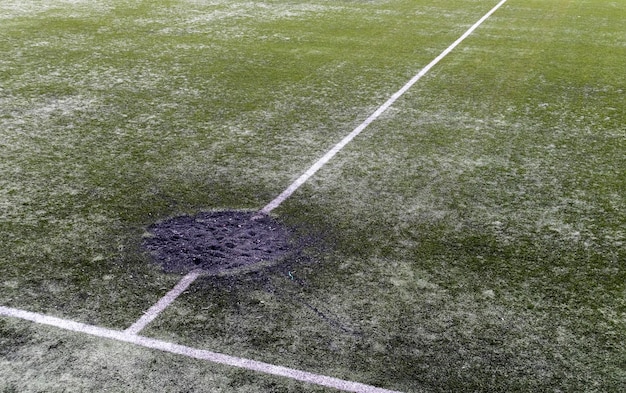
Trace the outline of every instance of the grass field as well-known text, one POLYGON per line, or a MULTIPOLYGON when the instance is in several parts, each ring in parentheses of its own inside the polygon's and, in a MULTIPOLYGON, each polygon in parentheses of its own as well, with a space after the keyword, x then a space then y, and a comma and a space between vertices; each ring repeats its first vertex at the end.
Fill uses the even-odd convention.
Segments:
MULTIPOLYGON (((200 278, 141 334, 149 337, 405 392, 626 392, 626 60, 625 5, 622 1, 581 0, 510 0, 271 215, 294 229, 306 244, 296 257, 254 271, 200 278)), ((183 214, 222 209, 259 210, 498 3, 494 0, 265 0, 100 0, 1 0, 0 15, 0 305, 118 330, 125 330, 182 278, 162 272, 140 245, 147 227, 159 220, 183 214)), ((0 316, 0 392, 331 392, 319 386, 202 361, 0 316)))

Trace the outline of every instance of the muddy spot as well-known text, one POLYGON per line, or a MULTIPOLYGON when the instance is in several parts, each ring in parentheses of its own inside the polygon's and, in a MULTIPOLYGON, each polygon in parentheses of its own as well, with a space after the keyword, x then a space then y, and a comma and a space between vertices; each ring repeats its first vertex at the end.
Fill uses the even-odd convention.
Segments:
POLYGON ((196 269, 214 272, 237 268, 261 262, 268 262, 280 259, 290 252, 290 231, 277 221, 268 216, 259 216, 256 212, 223 211, 219 212, 203 212, 193 216, 181 216, 158 222, 148 228, 148 234, 142 244, 151 254, 156 262, 160 264, 166 272, 186 272, 196 269))

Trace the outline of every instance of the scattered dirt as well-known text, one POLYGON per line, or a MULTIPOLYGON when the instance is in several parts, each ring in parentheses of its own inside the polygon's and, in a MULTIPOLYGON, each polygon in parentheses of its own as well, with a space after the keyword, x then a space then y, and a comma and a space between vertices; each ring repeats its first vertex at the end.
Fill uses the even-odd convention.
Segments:
POLYGON ((145 238, 143 243, 146 249, 150 251, 157 263, 161 264, 166 272, 186 272, 196 269, 201 269, 211 272, 217 272, 262 262, 277 260, 289 253, 291 232, 277 221, 268 216, 258 216, 256 212, 222 211, 220 212, 205 212, 192 216, 181 216, 159 222, 148 228, 149 236, 145 238))

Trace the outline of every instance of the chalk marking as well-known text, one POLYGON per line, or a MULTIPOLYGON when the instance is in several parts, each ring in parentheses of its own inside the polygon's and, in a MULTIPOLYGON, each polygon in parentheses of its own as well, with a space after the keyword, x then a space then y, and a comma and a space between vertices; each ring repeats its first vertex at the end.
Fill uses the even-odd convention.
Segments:
MULTIPOLYGON (((200 276, 201 272, 196 270, 189 273, 178 282, 176 286, 147 311, 141 318, 124 331, 114 330, 12 308, 0 306, 0 315, 17 318, 66 330, 114 340, 206 361, 289 378, 300 381, 351 392, 368 393, 401 393, 356 382, 350 381, 257 361, 251 359, 241 358, 140 336, 138 334, 179 296, 200 276)), ((370 124, 384 113, 388 108, 420 79, 464 40, 508 0, 502 0, 473 25, 458 39, 426 66, 363 122, 339 142, 278 196, 258 212, 266 215, 281 204, 370 124)))
POLYGON ((249 359, 232 356, 145 337, 126 331, 120 331, 96 326, 22 310, 0 306, 0 315, 29 321, 70 331, 132 344, 143 347, 219 364, 231 366, 272 375, 284 377, 304 382, 350 392, 371 393, 402 393, 397 391, 389 390, 355 382, 308 372, 249 359))
POLYGON ((260 213, 267 214, 279 206, 322 167, 328 162, 351 141, 364 130, 367 126, 381 115, 399 98, 438 63, 471 34, 487 19, 504 4, 508 0, 502 0, 473 25, 459 38, 447 48, 395 93, 383 104, 362 123, 358 126, 331 149, 279 195, 260 210, 260 213))
POLYGON ((195 269, 183 277, 176 285, 176 286, 165 295, 156 303, 146 311, 142 317, 124 331, 127 334, 136 335, 142 330, 151 322, 175 300, 201 275, 201 271, 195 269))

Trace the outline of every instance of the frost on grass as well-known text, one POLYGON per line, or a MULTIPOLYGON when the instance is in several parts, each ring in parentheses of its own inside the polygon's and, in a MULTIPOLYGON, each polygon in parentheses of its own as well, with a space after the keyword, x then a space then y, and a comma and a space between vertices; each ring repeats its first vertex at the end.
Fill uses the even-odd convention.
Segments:
POLYGON ((3 0, 0 4, 0 19, 8 19, 26 16, 31 17, 35 15, 57 9, 62 10, 71 11, 72 15, 84 8, 85 12, 92 13, 99 10, 102 11, 111 8, 111 1, 100 1, 96 2, 89 0, 33 0, 29 1, 21 0, 3 0))

